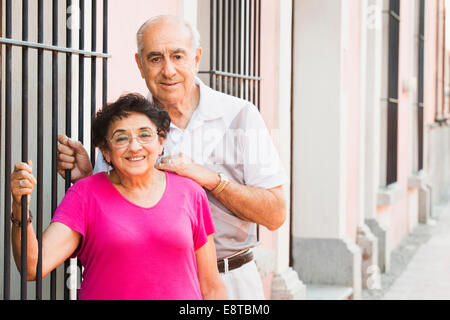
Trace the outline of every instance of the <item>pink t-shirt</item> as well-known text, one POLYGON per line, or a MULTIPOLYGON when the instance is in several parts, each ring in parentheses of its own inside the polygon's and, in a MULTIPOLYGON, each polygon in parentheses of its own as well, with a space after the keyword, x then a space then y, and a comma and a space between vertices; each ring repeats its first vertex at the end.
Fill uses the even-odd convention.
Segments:
POLYGON ((72 257, 78 257, 84 267, 83 278, 79 292, 79 299, 135 300, 140 299, 194 300, 202 298, 198 278, 195 251, 207 242, 207 236, 215 232, 206 193, 200 186, 191 180, 171 173, 166 173, 166 189, 160 201, 151 208, 145 208, 135 205, 122 196, 102 172, 79 181, 70 188, 54 215, 52 222, 61 222, 82 235, 82 243, 72 257))

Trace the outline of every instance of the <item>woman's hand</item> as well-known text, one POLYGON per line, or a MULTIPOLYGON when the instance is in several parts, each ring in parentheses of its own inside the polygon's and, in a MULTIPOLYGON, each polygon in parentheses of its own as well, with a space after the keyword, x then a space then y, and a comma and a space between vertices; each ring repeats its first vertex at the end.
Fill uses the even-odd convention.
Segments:
POLYGON ((11 191, 13 198, 13 204, 17 209, 21 207, 21 200, 23 196, 27 196, 27 206, 29 206, 31 195, 37 182, 35 178, 32 173, 32 167, 33 169, 32 161, 28 159, 28 163, 19 162, 15 164, 14 169, 11 175, 11 191))

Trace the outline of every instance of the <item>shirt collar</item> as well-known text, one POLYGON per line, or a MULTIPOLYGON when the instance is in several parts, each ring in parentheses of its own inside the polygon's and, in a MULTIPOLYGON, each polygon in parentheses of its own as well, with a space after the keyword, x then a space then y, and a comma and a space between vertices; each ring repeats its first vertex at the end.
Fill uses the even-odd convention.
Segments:
MULTIPOLYGON (((194 115, 198 116, 198 120, 206 121, 213 120, 220 118, 224 116, 224 110, 220 106, 220 104, 214 103, 214 99, 211 99, 212 95, 213 89, 207 86, 197 77, 195 77, 195 84, 199 86, 200 90, 200 99, 199 104, 192 117, 191 121, 195 118, 194 115)), ((150 91, 147 98, 153 103, 153 97, 150 91)))

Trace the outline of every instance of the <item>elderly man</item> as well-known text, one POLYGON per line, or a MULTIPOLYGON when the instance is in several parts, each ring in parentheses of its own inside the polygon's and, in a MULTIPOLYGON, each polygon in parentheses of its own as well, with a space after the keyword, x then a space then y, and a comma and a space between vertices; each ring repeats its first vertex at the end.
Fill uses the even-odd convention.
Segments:
MULTIPOLYGON (((275 231, 286 219, 286 209, 282 185, 288 181, 267 129, 256 107, 248 102, 213 90, 196 78, 202 53, 198 32, 182 19, 174 16, 158 16, 147 21, 137 32, 138 52, 135 58, 142 77, 145 81, 150 92, 149 97, 168 111, 172 121, 170 132, 165 144, 164 155, 157 166, 163 170, 171 171, 194 180, 207 190, 216 230, 215 239, 219 269, 230 299, 264 299, 262 283, 253 258, 252 248, 257 244, 256 229, 257 223, 275 231)), ((59 172, 63 175, 65 169, 72 170, 72 181, 76 180, 93 173, 88 155, 80 143, 60 136, 59 172)), ((106 170, 105 163, 100 157, 96 164, 96 171, 106 170)))

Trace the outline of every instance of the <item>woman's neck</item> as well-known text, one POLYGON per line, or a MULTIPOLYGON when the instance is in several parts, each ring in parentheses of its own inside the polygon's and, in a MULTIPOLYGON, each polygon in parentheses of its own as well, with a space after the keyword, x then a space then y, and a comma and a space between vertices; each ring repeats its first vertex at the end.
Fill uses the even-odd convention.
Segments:
POLYGON ((114 170, 107 176, 116 189, 126 198, 133 203, 143 207, 151 207, 159 201, 164 193, 166 184, 166 180, 165 173, 159 170, 155 169, 148 175, 140 177, 134 177, 130 178, 120 174, 117 170, 114 170))

